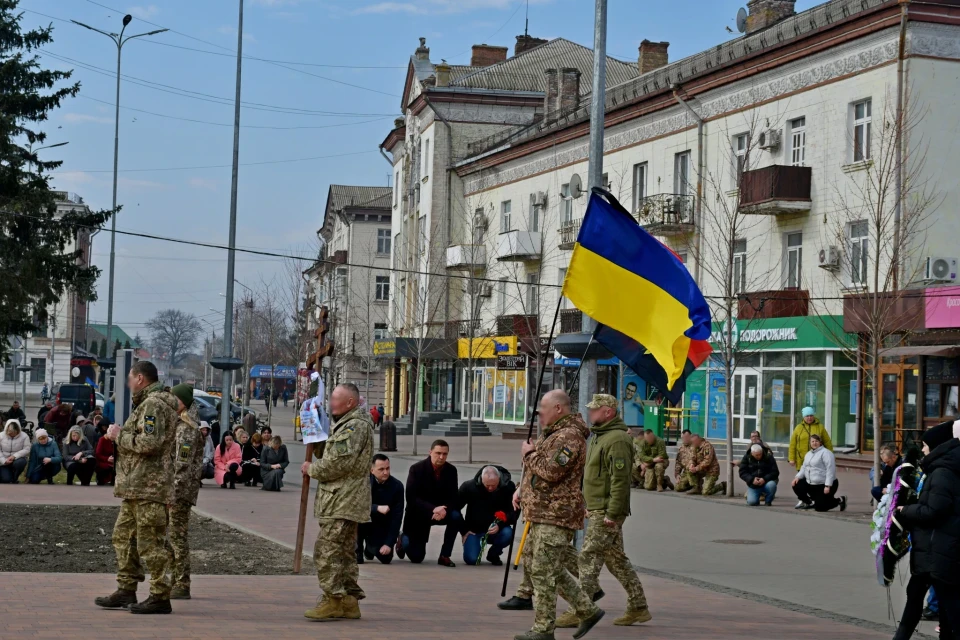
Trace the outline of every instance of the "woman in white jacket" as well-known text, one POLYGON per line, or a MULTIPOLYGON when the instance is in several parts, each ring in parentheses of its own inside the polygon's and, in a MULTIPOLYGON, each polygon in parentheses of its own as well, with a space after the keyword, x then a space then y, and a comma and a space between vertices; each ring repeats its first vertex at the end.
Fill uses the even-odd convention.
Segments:
POLYGON ((815 433, 809 437, 810 449, 805 455, 801 468, 792 482, 793 489, 800 501, 796 509, 808 509, 813 508, 818 512, 825 512, 839 506, 841 511, 846 510, 847 500, 846 496, 837 497, 837 492, 839 485, 836 475, 836 463, 834 455, 828 448, 824 447, 821 437, 815 433))
POLYGON ((19 420, 11 419, 6 422, 3 432, 0 435, 0 484, 10 483, 14 484, 19 482, 19 477, 27 465, 29 457, 31 445, 30 437, 21 430, 19 420))

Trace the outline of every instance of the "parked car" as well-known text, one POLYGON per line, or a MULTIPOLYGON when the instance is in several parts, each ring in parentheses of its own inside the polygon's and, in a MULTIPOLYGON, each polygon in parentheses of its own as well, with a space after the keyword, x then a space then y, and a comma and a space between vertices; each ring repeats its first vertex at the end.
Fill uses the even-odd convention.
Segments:
POLYGON ((75 409, 80 410, 84 415, 88 415, 98 405, 96 396, 98 395, 93 386, 83 383, 62 383, 54 391, 55 404, 63 404, 65 403, 73 405, 75 409))
POLYGON ((95 392, 96 402, 96 406, 103 410, 105 403, 105 399, 103 395, 99 392, 95 392))

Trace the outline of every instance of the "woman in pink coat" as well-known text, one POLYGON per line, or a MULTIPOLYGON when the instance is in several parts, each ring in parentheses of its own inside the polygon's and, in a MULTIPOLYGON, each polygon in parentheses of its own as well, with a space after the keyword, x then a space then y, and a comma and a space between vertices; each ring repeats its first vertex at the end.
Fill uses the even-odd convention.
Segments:
POLYGON ((220 444, 216 449, 214 457, 215 471, 215 481, 224 489, 228 488, 235 489, 235 483, 238 479, 242 462, 242 448, 234 440, 232 434, 228 433, 224 435, 220 444))

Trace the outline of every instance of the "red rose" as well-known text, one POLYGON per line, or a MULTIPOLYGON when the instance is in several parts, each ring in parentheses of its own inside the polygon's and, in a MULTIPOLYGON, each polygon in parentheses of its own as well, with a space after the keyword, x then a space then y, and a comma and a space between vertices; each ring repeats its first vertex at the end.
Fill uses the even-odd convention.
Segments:
POLYGON ((501 511, 497 511, 494 515, 495 520, 499 522, 507 522, 507 517, 505 513, 501 511))

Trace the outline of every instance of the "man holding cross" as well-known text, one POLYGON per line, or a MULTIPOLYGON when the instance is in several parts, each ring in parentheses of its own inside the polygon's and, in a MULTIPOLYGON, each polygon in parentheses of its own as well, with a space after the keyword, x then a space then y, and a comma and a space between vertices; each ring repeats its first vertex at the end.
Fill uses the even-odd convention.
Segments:
POLYGON ((370 522, 371 496, 369 470, 373 452, 373 432, 370 414, 360 407, 359 389, 349 382, 335 387, 329 404, 335 422, 318 460, 303 463, 301 473, 319 481, 315 502, 314 515, 318 518, 320 528, 314 550, 314 561, 323 594, 316 607, 305 611, 305 617, 315 620, 359 619, 361 615, 358 602, 366 596, 358 584, 359 573, 355 551, 359 523, 370 522))

